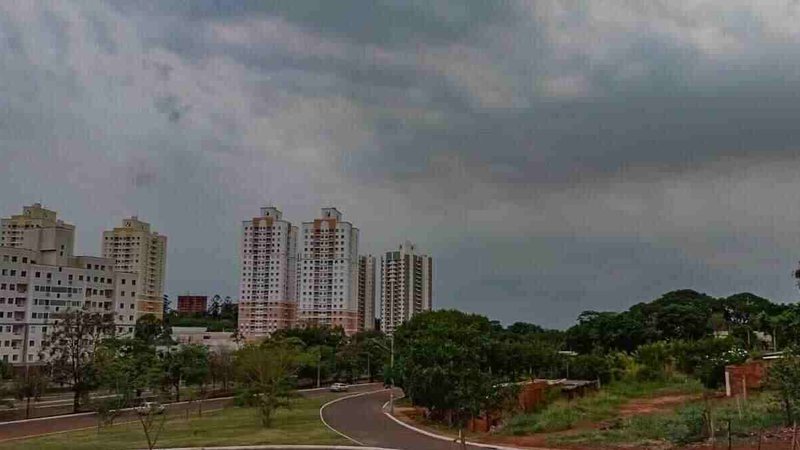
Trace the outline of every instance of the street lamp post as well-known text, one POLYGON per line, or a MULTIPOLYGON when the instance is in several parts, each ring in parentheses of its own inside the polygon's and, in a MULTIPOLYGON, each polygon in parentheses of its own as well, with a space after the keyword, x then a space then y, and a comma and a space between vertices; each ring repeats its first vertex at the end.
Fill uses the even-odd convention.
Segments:
POLYGON ((383 344, 374 340, 374 338, 372 341, 385 351, 388 350, 390 354, 390 369, 391 373, 390 386, 390 398, 389 402, 390 408, 390 413, 394 414, 394 389, 395 385, 394 372, 394 338, 393 333, 390 337, 390 347, 388 348, 383 344))

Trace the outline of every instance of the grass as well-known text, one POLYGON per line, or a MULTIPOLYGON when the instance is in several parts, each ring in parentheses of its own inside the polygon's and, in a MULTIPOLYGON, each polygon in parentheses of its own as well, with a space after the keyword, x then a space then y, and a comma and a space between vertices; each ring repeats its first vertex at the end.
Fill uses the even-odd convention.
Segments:
MULTIPOLYGON (((325 427, 319 419, 319 407, 333 396, 309 399, 301 398, 295 400, 292 409, 280 410, 276 415, 271 429, 262 427, 256 410, 252 408, 230 408, 210 413, 204 413, 203 417, 191 417, 188 421, 182 416, 170 416, 158 441, 157 447, 174 447, 273 444, 346 444, 345 440, 325 427)), ((136 422, 103 428, 98 434, 97 429, 56 434, 50 436, 0 443, 0 449, 35 450, 113 450, 146 448, 147 444, 140 424, 136 422)))
POLYGON ((613 418, 621 405, 632 399, 668 394, 691 394, 701 392, 702 388, 698 382, 693 380, 680 378, 667 381, 659 381, 639 382, 631 381, 611 383, 598 392, 573 401, 558 400, 533 413, 519 415, 510 419, 503 431, 506 434, 516 435, 567 430, 582 422, 594 422, 613 418))
MULTIPOLYGON (((606 430, 590 429, 552 437, 549 441, 553 444, 583 444, 606 445, 613 444, 642 445, 655 442, 666 442, 674 444, 685 444, 705 439, 705 405, 699 402, 682 407, 667 413, 634 416, 622 419, 606 430)), ((727 436, 727 420, 731 420, 732 434, 744 436, 782 424, 783 415, 770 394, 765 394, 754 395, 741 403, 741 414, 736 399, 727 399, 710 403, 715 425, 715 433, 718 437, 727 436)))

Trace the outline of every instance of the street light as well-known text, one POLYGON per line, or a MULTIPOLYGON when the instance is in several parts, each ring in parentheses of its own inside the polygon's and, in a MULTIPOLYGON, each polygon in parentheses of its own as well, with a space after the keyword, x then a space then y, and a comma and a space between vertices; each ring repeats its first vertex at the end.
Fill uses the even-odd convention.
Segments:
POLYGON ((390 383, 390 413, 394 414, 394 390, 395 386, 394 373, 394 336, 393 333, 390 337, 390 348, 388 348, 383 344, 373 339, 374 343, 384 350, 389 351, 390 353, 390 368, 391 374, 390 383))

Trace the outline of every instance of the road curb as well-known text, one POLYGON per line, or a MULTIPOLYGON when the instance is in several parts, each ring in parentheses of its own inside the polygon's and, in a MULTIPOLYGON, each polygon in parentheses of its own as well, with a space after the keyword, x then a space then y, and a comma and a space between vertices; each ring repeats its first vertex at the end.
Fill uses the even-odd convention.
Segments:
POLYGON ((319 410, 319 416, 322 423, 329 429, 335 433, 356 444, 362 447, 362 449, 366 447, 366 445, 351 437, 337 430, 328 424, 325 420, 323 416, 323 412, 325 408, 331 405, 341 401, 366 395, 374 394, 380 392, 384 392, 386 389, 379 389, 379 390, 364 392, 346 396, 335 399, 328 402, 322 405, 319 410))
MULTIPOLYGON (((452 437, 436 434, 432 432, 415 427, 397 418, 386 410, 386 406, 389 404, 389 400, 382 406, 383 414, 398 424, 411 430, 424 435, 441 440, 451 442, 455 441, 452 437)), ((468 441, 466 441, 466 444, 472 446, 489 449, 502 450, 555 450, 555 449, 531 447, 519 448, 521 447, 512 447, 490 444, 468 441)), ((395 398, 395 401, 405 397, 403 394, 402 396, 395 398)))
POLYGON ((303 445, 274 445, 241 446, 209 447, 192 447, 170 448, 159 449, 162 450, 266 450, 270 449, 279 450, 358 450, 397 450, 380 447, 349 446, 303 445))

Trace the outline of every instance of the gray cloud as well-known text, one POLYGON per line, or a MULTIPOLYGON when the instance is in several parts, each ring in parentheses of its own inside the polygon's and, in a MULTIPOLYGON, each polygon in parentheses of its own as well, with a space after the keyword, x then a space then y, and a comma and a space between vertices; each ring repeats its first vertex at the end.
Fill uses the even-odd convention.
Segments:
POLYGON ((566 327, 582 309, 622 308, 675 288, 691 288, 719 295, 745 289, 786 302, 796 297, 789 274, 797 251, 797 128, 800 58, 795 57, 797 8, 787 1, 757 7, 747 2, 589 2, 555 1, 341 2, 99 1, 27 6, 0 4, 0 189, 1 214, 12 214, 24 204, 41 200, 78 224, 81 250, 98 252, 100 231, 136 213, 170 236, 168 287, 173 294, 187 290, 236 292, 238 223, 265 203, 276 203, 292 221, 308 220, 322 205, 337 204, 362 231, 366 250, 378 253, 409 237, 431 251, 437 262, 436 304, 486 313, 504 321, 525 320, 566 327))

